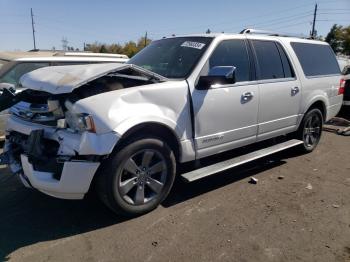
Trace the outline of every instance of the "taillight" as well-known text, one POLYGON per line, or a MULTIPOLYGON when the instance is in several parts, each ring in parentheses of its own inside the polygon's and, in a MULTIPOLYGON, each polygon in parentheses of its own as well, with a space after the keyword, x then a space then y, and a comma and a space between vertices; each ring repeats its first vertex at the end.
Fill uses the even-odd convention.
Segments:
POLYGON ((338 95, 343 95, 345 90, 345 81, 346 80, 342 79, 340 81, 339 91, 338 89, 338 95))

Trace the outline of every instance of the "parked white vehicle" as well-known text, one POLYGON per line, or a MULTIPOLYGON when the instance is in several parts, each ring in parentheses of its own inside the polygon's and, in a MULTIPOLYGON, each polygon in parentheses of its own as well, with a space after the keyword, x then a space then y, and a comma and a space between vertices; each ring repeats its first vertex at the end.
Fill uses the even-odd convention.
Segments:
POLYGON ((172 187, 177 168, 181 164, 268 139, 289 134, 294 139, 236 158, 181 174, 186 181, 192 181, 293 146, 298 146, 305 152, 312 152, 320 140, 323 122, 336 115, 342 104, 341 74, 334 53, 326 42, 264 34, 254 34, 254 30, 247 30, 240 34, 208 34, 166 38, 153 42, 125 64, 103 64, 56 67, 38 69, 21 77, 21 83, 27 90, 16 96, 7 91, 2 97, 12 97, 13 105, 6 130, 5 153, 0 157, 0 161, 8 164, 14 174, 18 174, 25 186, 35 188, 51 196, 68 199, 82 199, 95 182, 101 199, 114 211, 126 215, 139 215, 154 209, 165 199, 172 187))
MULTIPOLYGON (((129 60, 128 56, 120 54, 106 54, 102 53, 80 52, 47 51, 32 51, 28 52, 0 52, 0 95, 4 87, 8 88, 9 83, 17 92, 21 92, 23 89, 19 84, 19 80, 22 75, 39 68, 50 66, 71 65, 80 64, 103 63, 124 63, 129 60)), ((9 114, 6 112, 0 112, 0 138, 4 133, 3 126, 9 114)))

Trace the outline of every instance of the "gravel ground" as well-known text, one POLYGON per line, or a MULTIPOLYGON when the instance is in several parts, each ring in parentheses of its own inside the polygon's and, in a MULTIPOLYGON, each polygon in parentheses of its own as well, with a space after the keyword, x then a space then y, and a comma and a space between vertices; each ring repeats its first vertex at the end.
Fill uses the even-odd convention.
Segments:
POLYGON ((324 132, 320 145, 313 153, 305 155, 297 155, 292 149, 239 168, 190 184, 185 184, 178 179, 170 195, 163 205, 154 211, 141 217, 127 220, 114 215, 92 196, 82 201, 67 201, 51 198, 32 190, 25 189, 14 177, 10 176, 6 168, 0 166, 0 261, 155 261, 332 261, 350 261, 350 138, 324 132), (248 183, 250 176, 256 177, 259 181, 256 185, 248 183))

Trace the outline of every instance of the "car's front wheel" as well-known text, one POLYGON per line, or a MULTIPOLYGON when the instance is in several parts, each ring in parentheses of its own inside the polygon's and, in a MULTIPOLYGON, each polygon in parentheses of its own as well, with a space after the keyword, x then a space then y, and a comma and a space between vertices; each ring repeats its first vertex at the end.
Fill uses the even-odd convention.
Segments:
POLYGON ((170 191, 175 178, 176 168, 176 163, 174 153, 165 142, 157 138, 144 138, 130 143, 110 156, 100 171, 98 185, 98 190, 102 200, 115 212, 123 215, 132 216, 140 215, 149 212, 158 206, 166 197, 170 191))

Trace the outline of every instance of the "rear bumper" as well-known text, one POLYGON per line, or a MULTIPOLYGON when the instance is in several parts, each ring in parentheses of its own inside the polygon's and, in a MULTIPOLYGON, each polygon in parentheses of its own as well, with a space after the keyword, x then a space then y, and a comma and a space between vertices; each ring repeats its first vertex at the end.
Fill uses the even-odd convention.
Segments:
POLYGON ((348 101, 343 101, 343 105, 348 106, 350 106, 350 100, 348 101))
POLYGON ((331 106, 327 107, 327 114, 326 121, 327 121, 336 116, 339 112, 343 103, 344 102, 340 102, 340 103, 335 104, 331 106))

